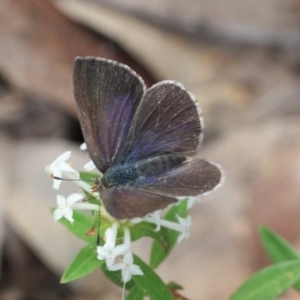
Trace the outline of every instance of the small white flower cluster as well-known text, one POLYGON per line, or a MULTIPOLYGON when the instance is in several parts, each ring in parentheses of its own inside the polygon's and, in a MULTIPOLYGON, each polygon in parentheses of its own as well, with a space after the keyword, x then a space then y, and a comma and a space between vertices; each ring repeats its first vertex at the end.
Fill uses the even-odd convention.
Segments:
POLYGON ((118 224, 116 221, 112 226, 106 230, 105 235, 105 245, 97 247, 97 258, 100 260, 105 260, 107 267, 110 271, 114 271, 121 270, 122 274, 122 279, 124 283, 130 281, 133 275, 143 275, 143 273, 139 266, 133 264, 133 255, 131 251, 131 239, 130 232, 129 228, 125 227, 124 230, 124 243, 116 246, 118 224), (123 256, 122 263, 115 263, 115 261, 118 256, 123 256))
MULTIPOLYGON (((121 270, 124 284, 132 278, 132 275, 142 275, 143 273, 139 266, 133 264, 133 256, 131 250, 131 239, 129 227, 124 227, 124 243, 120 245, 116 245, 117 239, 118 220, 115 220, 112 226, 105 231, 105 245, 97 247, 97 256, 99 260, 105 260, 108 269, 112 271, 121 270), (117 257, 122 256, 122 263, 115 263, 117 257)), ((86 183, 80 180, 79 172, 73 169, 67 161, 71 157, 71 152, 67 151, 54 160, 54 162, 46 167, 45 171, 54 179, 53 188, 58 190, 63 179, 72 180, 84 190, 91 194, 91 187, 86 183)), ((84 195, 77 193, 73 193, 66 198, 61 195, 57 195, 57 207, 54 212, 54 220, 57 221, 63 217, 64 217, 71 222, 74 222, 73 215, 73 209, 99 210, 99 206, 94 204, 80 202, 84 197, 84 195)), ((178 220, 178 223, 165 220, 160 218, 160 212, 156 211, 143 218, 135 218, 130 220, 132 224, 135 224, 144 221, 154 224, 158 227, 154 230, 159 231, 162 225, 163 226, 176 231, 180 233, 177 242, 189 238, 189 229, 191 225, 191 217, 183 218, 177 216, 178 220)), ((91 170, 95 168, 95 164, 91 161, 84 166, 84 170, 91 170)), ((190 207, 195 201, 194 199, 188 203, 190 207)), ((86 149, 85 143, 81 147, 82 150, 86 149)), ((92 194, 100 196, 96 193, 92 194)))
MULTIPOLYGON (((71 155, 71 151, 67 151, 55 159, 50 165, 46 166, 45 170, 48 175, 54 179, 53 188, 58 190, 63 179, 72 180, 84 190, 90 193, 92 188, 86 183, 80 180, 79 172, 73 169, 67 161, 71 155)), ((61 218, 64 217, 71 222, 74 222, 73 217, 73 209, 78 209, 99 210, 99 206, 94 204, 86 203, 76 203, 85 197, 81 194, 77 193, 73 193, 66 198, 61 195, 57 195, 57 207, 54 213, 54 220, 57 221, 61 218)))

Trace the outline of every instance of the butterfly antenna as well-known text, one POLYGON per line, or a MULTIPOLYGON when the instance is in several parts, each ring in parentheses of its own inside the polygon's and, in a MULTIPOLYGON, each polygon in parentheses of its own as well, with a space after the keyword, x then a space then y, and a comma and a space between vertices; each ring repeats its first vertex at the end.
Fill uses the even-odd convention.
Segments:
POLYGON ((82 178, 75 179, 61 178, 62 177, 53 176, 52 178, 57 180, 68 181, 82 181, 86 182, 95 181, 95 179, 80 179, 82 178))

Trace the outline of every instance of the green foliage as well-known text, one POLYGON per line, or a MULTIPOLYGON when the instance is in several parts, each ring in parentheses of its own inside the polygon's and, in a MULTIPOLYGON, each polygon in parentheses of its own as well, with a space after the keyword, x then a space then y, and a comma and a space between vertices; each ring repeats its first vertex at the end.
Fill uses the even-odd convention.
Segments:
MULTIPOLYGON (((176 244, 179 233, 176 231, 165 228, 161 228, 159 234, 160 232, 161 239, 158 243, 157 239, 153 242, 151 251, 150 260, 150 266, 155 269, 166 259, 175 245, 176 244)), ((164 219, 170 221, 177 222, 177 216, 186 217, 188 213, 187 204, 188 199, 185 199, 178 204, 171 207, 165 215, 164 219)))
MULTIPOLYGON (((266 227, 261 226, 259 231, 262 243, 266 251, 274 264, 257 272, 244 282, 228 300, 263 300, 274 299, 292 287, 300 291, 300 256, 294 248, 284 239, 266 227)), ((125 300, 141 300, 147 295, 151 300, 170 299, 174 299, 170 291, 181 287, 179 286, 166 285, 156 273, 154 269, 158 267, 168 256, 176 244, 180 233, 162 226, 159 231, 155 231, 157 225, 146 222, 142 222, 135 224, 123 222, 119 227, 118 240, 123 238, 122 233, 122 226, 130 227, 131 240, 135 241, 143 237, 151 237, 153 241, 150 257, 150 265, 147 264, 138 257, 134 255, 134 263, 140 267, 143 272, 142 276, 138 275, 134 275, 130 281, 126 283, 125 288, 129 291, 125 300)), ((61 219, 60 223, 64 225, 67 229, 80 238, 88 243, 78 254, 74 259, 63 275, 61 282, 64 283, 75 280, 87 275, 94 270, 100 267, 108 279, 123 288, 124 284, 122 280, 121 271, 109 271, 106 266, 105 261, 97 259, 96 246, 96 235, 91 236, 87 235, 99 222, 97 213, 90 216, 77 211, 73 212, 74 224, 65 219, 61 219)), ((173 222, 177 222, 177 216, 187 217, 187 199, 177 205, 170 207, 163 219, 173 222)), ((111 219, 102 219, 100 233, 103 237, 106 229, 111 226, 111 219)), ((87 198, 90 203, 99 203, 98 199, 90 195, 87 198)), ((90 173, 86 173, 84 178, 92 178, 90 173)))
POLYGON ((242 284, 239 288, 230 298, 230 300, 263 300, 274 299, 279 296, 292 286, 300 292, 300 256, 294 248, 284 239, 271 230, 266 227, 261 226, 259 231, 262 243, 267 253, 273 262, 275 264, 257 272, 242 284))
MULTIPOLYGON (((92 236, 87 236, 87 233, 91 228, 93 224, 93 217, 78 211, 73 211, 73 215, 74 223, 72 223, 66 219, 62 218, 58 221, 75 235, 81 239, 89 243, 90 242, 96 239, 92 236)), ((54 209, 52 209, 53 213, 54 209)))
POLYGON ((258 272, 249 278, 230 298, 230 300, 270 300, 280 295, 295 284, 300 278, 300 259, 297 260, 282 262, 266 268, 258 272))
MULTIPOLYGON (((121 273, 121 271, 112 271, 108 270, 106 265, 105 263, 101 265, 101 268, 105 276, 112 282, 122 288, 123 288, 124 284, 122 280, 121 273)), ((134 286, 135 284, 133 280, 131 279, 130 281, 126 283, 125 288, 127 290, 131 290, 134 286)))
POLYGON ((94 186, 95 182, 96 179, 100 177, 100 175, 98 174, 87 172, 80 172, 80 179, 85 182, 89 184, 91 187, 94 186))
POLYGON ((91 242, 93 243, 88 244, 83 248, 81 250, 64 273, 61 279, 61 283, 65 283, 78 279, 87 275, 102 265, 104 261, 97 260, 96 246, 95 242, 91 242))
POLYGON ((272 260, 275 263, 289 260, 300 259, 300 256, 294 248, 285 239, 281 237, 271 230, 266 227, 262 226, 261 226, 259 231, 262 243, 269 256, 272 260))
POLYGON ((135 283, 144 294, 149 296, 152 300, 162 300, 160 299, 169 300, 174 300, 174 299, 168 287, 149 265, 142 261, 138 256, 134 255, 134 263, 138 265, 140 267, 144 274, 143 276, 133 276, 133 279, 135 283))
MULTIPOLYGON (((125 286, 128 291, 127 300, 139 300, 144 298, 144 296, 148 296, 153 300, 158 300, 162 299, 169 300, 174 300, 169 288, 155 272, 154 269, 165 260, 176 244, 179 233, 176 231, 162 227, 159 231, 155 231, 157 225, 146 222, 141 222, 133 225, 125 222, 126 223, 120 223, 119 230, 122 231, 122 226, 130 226, 131 241, 135 241, 143 237, 149 237, 153 239, 153 244, 150 259, 150 266, 148 265, 138 257, 134 255, 134 263, 138 265, 144 273, 142 276, 138 275, 134 276, 125 286)), ((66 283, 80 278, 87 275, 96 269, 100 267, 108 279, 120 287, 124 286, 121 275, 121 271, 109 271, 106 266, 105 261, 97 259, 96 246, 96 235, 88 236, 87 233, 96 228, 98 220, 98 214, 88 215, 77 211, 73 211, 74 224, 63 218, 59 222, 66 227, 69 231, 88 243, 77 255, 62 276, 61 282, 66 283)), ((177 216, 186 217, 188 212, 187 207, 187 199, 170 208, 165 215, 164 219, 169 221, 178 222, 177 216)), ((104 236, 104 232, 111 224, 111 220, 101 219, 101 236, 104 236)), ((94 204, 99 203, 98 199, 87 193, 87 201, 94 204)), ((87 179, 94 178, 91 173, 81 173, 81 178, 87 179)), ((122 239, 122 232, 118 232, 118 239, 122 239)))
POLYGON ((143 300, 144 298, 144 294, 142 290, 137 286, 134 286, 127 295, 126 298, 126 300, 143 300))

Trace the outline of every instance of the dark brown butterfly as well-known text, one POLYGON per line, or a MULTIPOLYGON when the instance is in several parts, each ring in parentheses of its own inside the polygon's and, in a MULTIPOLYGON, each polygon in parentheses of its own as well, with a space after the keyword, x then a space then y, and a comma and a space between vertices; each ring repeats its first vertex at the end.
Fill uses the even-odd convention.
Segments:
POLYGON ((101 58, 85 57, 77 57, 74 63, 74 92, 78 107, 79 118, 85 141, 91 158, 98 169, 102 172, 103 176, 95 181, 105 208, 110 214, 119 219, 140 217, 157 210, 162 209, 178 201, 177 197, 194 196, 207 192, 219 185, 222 179, 222 171, 220 167, 203 159, 192 158, 201 144, 203 135, 202 130, 204 125, 201 110, 196 100, 181 84, 174 81, 162 81, 147 89, 141 77, 127 66, 117 62, 101 58))

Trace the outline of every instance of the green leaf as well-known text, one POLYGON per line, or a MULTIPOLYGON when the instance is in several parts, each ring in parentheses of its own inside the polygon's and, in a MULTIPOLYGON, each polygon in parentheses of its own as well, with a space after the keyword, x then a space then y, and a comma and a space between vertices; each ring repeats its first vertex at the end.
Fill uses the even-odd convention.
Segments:
POLYGON ((182 290, 183 288, 182 286, 175 282, 171 281, 172 282, 169 282, 167 286, 168 286, 170 290, 182 290))
MULTIPOLYGON (((300 256, 290 243, 288 243, 285 239, 278 235, 270 229, 264 226, 260 226, 259 233, 260 231, 260 236, 264 247, 269 256, 273 262, 277 263, 280 262, 293 260, 298 259, 300 259, 300 256)), ((293 286, 298 290, 299 292, 300 290, 300 281, 293 286)))
POLYGON ((260 226, 259 232, 263 245, 269 256, 274 262, 280 262, 290 260, 299 259, 300 257, 300 256, 290 243, 288 243, 285 239, 278 235, 276 233, 264 226, 260 226))
MULTIPOLYGON (((90 242, 95 239, 95 237, 86 235, 93 225, 93 217, 78 211, 73 211, 73 215, 74 223, 72 223, 66 219, 62 218, 58 221, 70 231, 78 237, 85 241, 90 242)), ((53 214, 54 209, 51 209, 51 210, 53 214)))
POLYGON ((66 283, 80 278, 85 276, 93 271, 103 264, 104 261, 102 260, 97 259, 96 246, 95 242, 94 242, 87 245, 83 248, 81 250, 70 265, 66 270, 63 275, 61 279, 61 283, 66 283))
MULTIPOLYGON (((152 245, 151 253, 150 258, 150 266, 155 269, 166 259, 177 242, 177 239, 180 233, 176 231, 169 229, 165 228, 161 228, 159 232, 161 236, 161 242, 154 241, 152 245)), ((184 218, 188 215, 187 203, 188 199, 183 200, 177 205, 172 206, 165 215, 164 219, 175 222, 178 222, 177 215, 184 218)))
MULTIPOLYGON (((59 221, 59 222, 75 235, 85 241, 89 243, 90 242, 97 239, 96 234, 97 236, 98 224, 99 220, 98 211, 94 216, 90 216, 86 214, 76 210, 73 211, 73 216, 74 222, 72 223, 66 219, 62 217, 59 221), (91 229, 95 229, 94 235, 88 236, 87 234, 91 229)), ((103 218, 101 218, 100 230, 100 234, 101 238, 104 237, 105 232, 107 228, 111 226, 111 223, 109 223, 103 218)), ((54 209, 51 209, 52 213, 56 209, 52 208, 54 209)))
POLYGON ((270 300, 275 298, 280 295, 295 284, 300 278, 300 258, 298 260, 283 262, 276 264, 261 270, 252 276, 244 283, 239 288, 228 300, 270 300))
POLYGON ((80 178, 81 180, 86 182, 88 185, 93 186, 95 185, 95 180, 100 177, 102 176, 99 174, 87 172, 80 172, 80 178))
MULTIPOLYGON (((155 225, 147 222, 141 222, 137 224, 136 224, 130 228, 131 238, 132 241, 135 241, 145 236, 153 237, 152 236, 153 232, 158 233, 154 231, 156 227, 155 225)), ((155 238, 154 236, 153 238, 155 238)))
POLYGON ((131 235, 131 240, 134 241, 135 241, 143 237, 149 237, 155 240, 159 243, 165 248, 167 245, 163 243, 165 243, 165 239, 162 234, 161 231, 155 231, 156 225, 154 224, 149 223, 145 222, 141 222, 134 226, 130 229, 131 235))
POLYGON ((178 222, 177 215, 183 218, 187 217, 188 211, 187 205, 188 201, 188 197, 187 199, 181 200, 179 203, 179 204, 171 206, 164 217, 164 219, 175 222, 178 222))
POLYGON ((138 257, 139 256, 134 255, 134 263, 140 267, 144 274, 140 276, 141 275, 137 275, 133 276, 133 279, 136 285, 142 290, 144 294, 148 295, 151 299, 152 300, 162 300, 160 299, 169 300, 174 300, 174 299, 169 289, 166 285, 150 266, 149 266, 138 257))
POLYGON ((130 291, 127 295, 125 299, 128 300, 142 300, 144 299, 144 295, 142 291, 139 287, 135 285, 130 291))
MULTIPOLYGON (((101 267, 102 270, 105 276, 111 281, 115 284, 122 288, 123 288, 124 284, 122 280, 121 271, 112 271, 108 270, 106 264, 102 264, 101 267)), ((130 281, 126 283, 125 288, 127 290, 131 290, 135 284, 133 280, 131 279, 130 281)))

